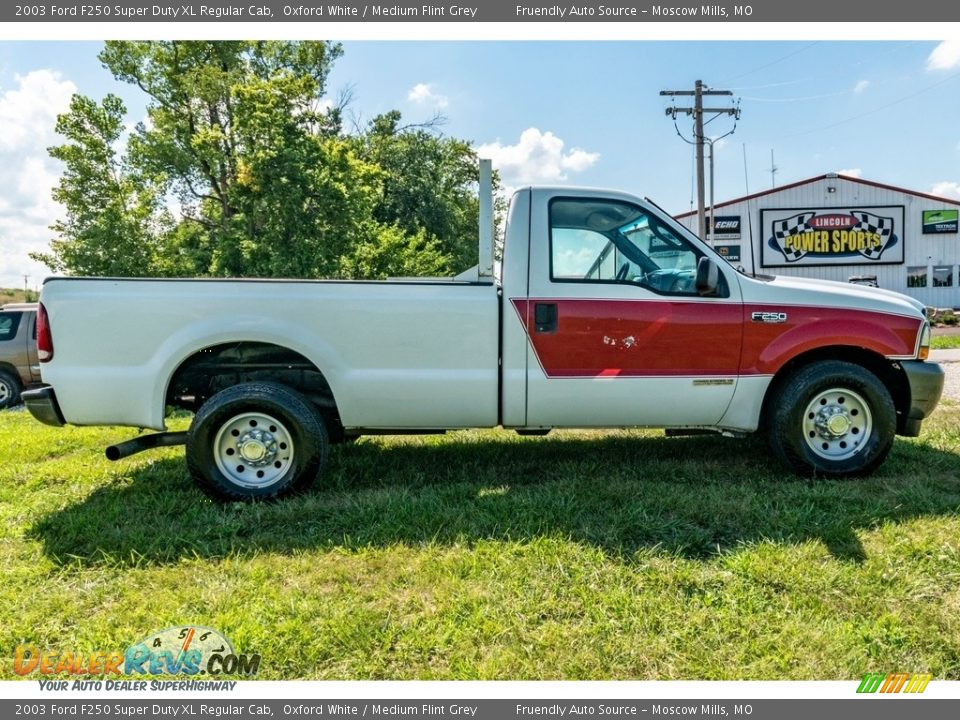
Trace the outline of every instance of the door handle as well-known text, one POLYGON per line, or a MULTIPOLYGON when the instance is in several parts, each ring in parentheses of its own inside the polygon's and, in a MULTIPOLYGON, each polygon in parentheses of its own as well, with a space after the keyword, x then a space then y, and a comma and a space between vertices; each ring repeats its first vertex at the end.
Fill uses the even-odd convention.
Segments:
POLYGON ((557 331, 557 305, 554 303, 535 303, 535 331, 538 333, 552 333, 557 331))

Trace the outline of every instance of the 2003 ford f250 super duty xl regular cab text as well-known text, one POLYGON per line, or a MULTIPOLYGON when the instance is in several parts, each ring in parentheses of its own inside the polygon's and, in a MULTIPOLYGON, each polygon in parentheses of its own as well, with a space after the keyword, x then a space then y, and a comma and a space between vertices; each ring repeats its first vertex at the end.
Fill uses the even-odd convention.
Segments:
POLYGON ((842 476, 868 473, 884 460, 896 434, 914 436, 939 399, 944 377, 939 365, 926 362, 930 332, 921 304, 905 296, 872 288, 791 278, 753 277, 740 273, 653 204, 625 194, 567 188, 526 188, 515 193, 509 211, 500 285, 494 282, 490 201, 481 190, 481 264, 454 279, 365 282, 326 281, 50 279, 43 285, 38 338, 45 387, 23 394, 34 417, 51 424, 123 425, 163 430, 168 408, 196 410, 189 432, 148 434, 107 449, 113 460, 150 447, 185 443, 188 471, 206 490, 224 498, 277 496, 305 486, 321 472, 329 444, 367 433, 432 431, 500 425, 530 433, 550 428, 651 427, 715 430, 737 435, 762 429, 778 459, 799 473, 842 476))

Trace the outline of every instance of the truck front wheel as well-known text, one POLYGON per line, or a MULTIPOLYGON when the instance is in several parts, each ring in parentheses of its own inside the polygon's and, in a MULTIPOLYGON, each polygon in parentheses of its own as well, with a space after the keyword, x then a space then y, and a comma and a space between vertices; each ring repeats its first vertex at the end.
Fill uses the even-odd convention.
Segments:
POLYGON ((896 425, 895 407, 889 392, 877 377, 862 366, 842 361, 822 361, 802 368, 784 382, 773 397, 769 417, 769 439, 773 452, 783 464, 801 475, 852 476, 868 474, 882 463, 892 447, 896 425))
POLYGON ((220 499, 243 500, 278 497, 298 491, 312 482, 325 464, 329 443, 323 418, 312 403, 301 394, 281 384, 268 382, 249 382, 228 388, 211 397, 199 410, 189 430, 186 448, 186 459, 189 472, 204 491, 220 499))

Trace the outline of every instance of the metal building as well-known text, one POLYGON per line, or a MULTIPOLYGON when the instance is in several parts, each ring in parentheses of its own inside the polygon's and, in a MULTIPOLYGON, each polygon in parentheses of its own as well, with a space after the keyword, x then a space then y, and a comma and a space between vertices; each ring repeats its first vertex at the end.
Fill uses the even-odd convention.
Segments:
MULTIPOLYGON (((712 245, 733 264, 749 272, 801 276, 845 282, 861 282, 911 295, 928 306, 960 308, 960 235, 958 231, 959 201, 852 177, 830 173, 715 205, 714 222, 708 222, 708 237, 712 245)), ((676 216, 681 223, 696 232, 696 212, 676 216)))

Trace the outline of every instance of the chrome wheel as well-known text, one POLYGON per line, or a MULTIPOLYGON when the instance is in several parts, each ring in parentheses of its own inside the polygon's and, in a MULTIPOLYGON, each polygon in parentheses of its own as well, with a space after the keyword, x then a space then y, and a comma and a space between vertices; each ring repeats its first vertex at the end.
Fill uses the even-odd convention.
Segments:
POLYGON ((861 395, 848 389, 832 388, 815 394, 805 410, 802 423, 804 440, 811 451, 821 458, 832 460, 844 460, 855 455, 870 438, 873 430, 873 420, 869 405, 861 395))
POLYGON ((195 416, 188 433, 185 458, 189 472, 202 490, 218 500, 249 500, 270 499, 292 494, 304 489, 315 480, 325 465, 329 444, 324 418, 308 398, 295 390, 282 384, 268 381, 239 383, 220 391, 205 401, 195 416))
POLYGON ((11 389, 7 383, 2 379, 0 379, 0 407, 4 407, 10 399, 12 394, 11 389))
POLYGON ((214 440, 214 459, 219 470, 234 483, 247 488, 263 488, 271 485, 283 477, 293 463, 295 449, 289 430, 277 419, 260 412, 248 412, 232 417, 222 425, 214 440))

